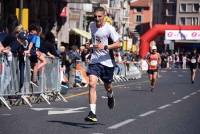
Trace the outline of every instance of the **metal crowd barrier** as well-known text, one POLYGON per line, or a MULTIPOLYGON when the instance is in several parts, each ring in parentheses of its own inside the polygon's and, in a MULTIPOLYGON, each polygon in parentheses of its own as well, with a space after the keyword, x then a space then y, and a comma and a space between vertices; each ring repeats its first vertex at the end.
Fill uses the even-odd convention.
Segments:
MULTIPOLYGON (((137 79, 141 78, 142 74, 142 72, 140 68, 140 64, 136 62, 119 62, 121 63, 117 63, 115 67, 113 79, 114 83, 122 82, 127 81, 133 79, 137 79)), ((81 61, 77 61, 76 70, 76 74, 75 78, 73 82, 77 85, 83 83, 87 83, 86 80, 87 82, 86 78, 87 79, 85 75, 83 77, 83 71, 84 73, 87 69, 86 65, 82 62, 81 61), (80 69, 81 68, 83 69, 80 69)), ((103 84, 103 83, 100 79, 98 83, 99 84, 103 84)), ((79 87, 84 87, 80 85, 79 87)), ((74 77, 73 75, 72 77, 74 77)))
POLYGON ((9 105, 7 103, 4 97, 4 96, 9 95, 8 90, 12 88, 13 84, 12 86, 11 78, 12 80, 11 71, 11 61, 8 61, 8 58, 4 55, 1 54, 0 57, 0 99, 5 105, 8 109, 11 109, 9 105))
POLYGON ((142 74, 139 66, 139 63, 133 62, 119 62, 121 63, 117 63, 115 67, 114 75, 113 80, 114 78, 114 82, 122 82, 127 81, 131 79, 137 79, 141 78, 142 74))
POLYGON ((58 59, 52 59, 48 57, 46 58, 47 62, 47 63, 44 68, 39 71, 38 80, 39 87, 36 87, 30 84, 31 79, 32 71, 29 59, 29 57, 25 57, 24 59, 25 63, 24 70, 24 80, 22 88, 20 90, 20 75, 19 62, 19 58, 11 55, 8 55, 0 54, 0 101, 2 101, 5 106, 9 109, 11 109, 9 104, 8 103, 7 99, 13 98, 13 97, 18 99, 18 102, 24 100, 31 108, 32 106, 29 97, 31 96, 35 96, 39 95, 38 99, 43 98, 49 105, 50 103, 47 94, 51 93, 54 98, 58 98, 61 99, 66 102, 66 100, 60 93, 61 88, 60 67, 60 60, 58 59))
POLYGON ((60 60, 58 58, 54 59, 50 58, 51 57, 46 57, 47 64, 45 66, 40 72, 38 78, 39 83, 39 87, 33 87, 33 93, 36 94, 40 94, 41 97, 49 104, 51 103, 48 100, 48 96, 45 94, 43 93, 53 93, 54 100, 56 95, 60 100, 61 98, 65 103, 66 101, 66 99, 62 96, 60 92, 61 90, 61 84, 60 67, 60 60))

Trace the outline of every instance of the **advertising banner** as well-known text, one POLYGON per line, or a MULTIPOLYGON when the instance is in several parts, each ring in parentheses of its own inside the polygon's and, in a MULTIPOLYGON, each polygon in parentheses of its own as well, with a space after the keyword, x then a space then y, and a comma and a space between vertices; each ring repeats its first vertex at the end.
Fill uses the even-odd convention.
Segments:
POLYGON ((165 33, 165 40, 200 40, 200 30, 166 30, 165 33))

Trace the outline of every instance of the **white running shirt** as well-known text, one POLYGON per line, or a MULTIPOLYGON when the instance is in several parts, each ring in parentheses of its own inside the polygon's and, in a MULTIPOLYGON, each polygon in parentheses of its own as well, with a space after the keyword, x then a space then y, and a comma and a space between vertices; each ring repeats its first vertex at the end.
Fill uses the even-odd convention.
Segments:
POLYGON ((90 25, 90 30, 92 37, 93 48, 93 52, 91 56, 91 64, 99 63, 108 67, 112 67, 114 66, 112 62, 111 58, 109 54, 109 51, 103 50, 96 50, 95 47, 99 41, 104 45, 109 45, 108 42, 108 40, 109 36, 113 41, 114 42, 118 41, 120 39, 120 35, 118 34, 113 26, 107 23, 105 23, 102 27, 98 28, 96 26, 96 22, 91 22, 90 25))

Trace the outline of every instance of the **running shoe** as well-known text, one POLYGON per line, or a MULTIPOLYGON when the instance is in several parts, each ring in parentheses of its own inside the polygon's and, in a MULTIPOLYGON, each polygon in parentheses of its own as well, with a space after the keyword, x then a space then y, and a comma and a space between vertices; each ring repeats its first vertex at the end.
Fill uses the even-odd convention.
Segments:
POLYGON ((114 108, 115 104, 115 100, 113 96, 112 97, 108 97, 108 103, 107 103, 109 108, 112 109, 114 108))
POLYGON ((98 121, 96 115, 91 111, 90 110, 89 114, 85 119, 85 121, 92 122, 97 122, 98 121))

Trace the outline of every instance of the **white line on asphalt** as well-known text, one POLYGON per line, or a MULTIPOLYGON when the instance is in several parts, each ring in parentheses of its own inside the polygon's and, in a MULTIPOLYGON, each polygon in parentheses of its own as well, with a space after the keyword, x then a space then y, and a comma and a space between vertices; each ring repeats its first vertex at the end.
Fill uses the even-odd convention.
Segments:
POLYGON ((150 110, 152 111, 149 111, 145 113, 139 115, 140 117, 144 117, 154 113, 157 111, 154 110, 150 110))
POLYGON ((164 109, 171 106, 171 104, 167 104, 165 105, 161 106, 157 109, 164 109))
POLYGON ((107 99, 109 97, 105 96, 101 96, 102 99, 107 99))
POLYGON ((200 90, 197 91, 200 92, 200 90))
POLYGON ((94 134, 104 134, 102 133, 91 133, 94 134))
POLYGON ((196 92, 194 92, 189 95, 194 95, 198 93, 196 92))
POLYGON ((116 129, 125 125, 136 120, 137 119, 129 119, 124 121, 123 121, 112 126, 108 127, 108 129, 116 129))
POLYGON ((124 87, 126 85, 114 85, 116 86, 112 86, 115 87, 124 87))
POLYGON ((11 114, 0 114, 3 116, 11 116, 11 114))
POLYGON ((187 99, 191 96, 189 95, 185 96, 181 99, 187 99))
POLYGON ((172 103, 176 104, 182 101, 183 100, 177 100, 172 103))

